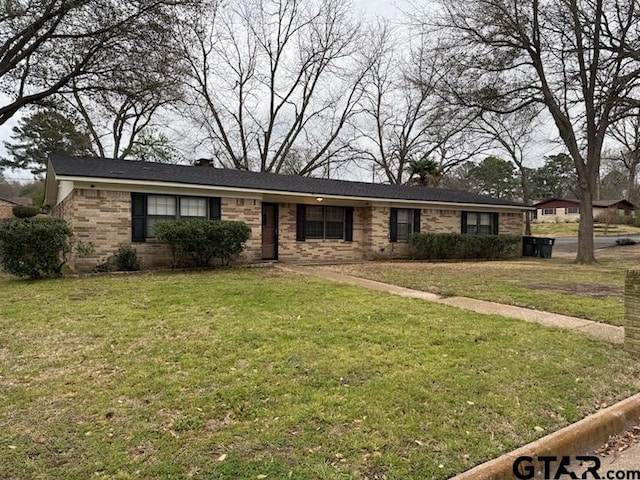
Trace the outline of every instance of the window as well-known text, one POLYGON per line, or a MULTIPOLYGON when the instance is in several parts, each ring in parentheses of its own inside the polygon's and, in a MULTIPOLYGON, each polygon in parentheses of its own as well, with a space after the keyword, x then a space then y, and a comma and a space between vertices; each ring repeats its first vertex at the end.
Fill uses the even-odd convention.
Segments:
POLYGON ((180 205, 180 218, 193 217, 205 219, 207 218, 207 205, 206 198, 200 197, 178 197, 180 205))
POLYGON ((476 212, 462 212, 462 234, 472 234, 485 235, 498 234, 498 223, 499 215, 498 213, 476 212))
POLYGON ((566 208, 565 209, 565 214, 579 214, 579 207, 568 207, 566 208))
POLYGON ((298 204, 297 209, 296 240, 303 241, 307 239, 330 239, 352 241, 353 231, 353 207, 347 207, 322 206, 314 205, 308 205, 298 204))
POLYGON ((132 193, 132 241, 143 242, 147 239, 155 237, 155 226, 159 223, 166 221, 176 220, 181 218, 220 219, 220 198, 215 198, 159 195, 132 193))
POLYGON ((161 222, 175 220, 182 218, 194 218, 207 219, 207 199, 203 197, 182 197, 159 195, 147 195, 147 214, 146 237, 152 239, 155 235, 155 225, 161 222))
POLYGON ((556 209, 554 208, 546 208, 542 209, 542 215, 556 215, 556 209))
POLYGON ((306 238, 313 239, 320 239, 324 238, 324 207, 320 206, 306 206, 306 238))
POLYGON ((147 209, 146 236, 147 238, 154 237, 155 225, 160 222, 174 220, 176 217, 176 197, 163 196, 149 195, 147 201, 147 209))
POLYGON ((412 232, 412 210, 408 209, 398 209, 397 216, 397 241, 408 241, 410 236, 412 232))
POLYGON ((345 207, 306 206, 306 239, 343 239, 345 228, 345 207))
POLYGON ((390 242, 404 242, 408 241, 412 233, 420 233, 420 209, 391 208, 390 217, 390 242))

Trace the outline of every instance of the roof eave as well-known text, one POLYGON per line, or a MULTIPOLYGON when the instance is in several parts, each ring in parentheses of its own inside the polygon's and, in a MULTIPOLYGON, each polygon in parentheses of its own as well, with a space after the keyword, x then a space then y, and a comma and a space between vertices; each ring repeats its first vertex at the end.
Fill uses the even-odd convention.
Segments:
POLYGON ((468 207, 475 208, 484 207, 502 210, 521 211, 534 210, 536 208, 522 205, 458 202, 452 202, 425 200, 386 198, 336 195, 321 193, 315 193, 248 188, 193 184, 188 183, 110 178, 102 177, 92 177, 56 174, 56 181, 64 180, 76 182, 82 182, 95 184, 104 183, 133 186, 175 188, 198 188, 206 190, 212 190, 267 195, 292 196, 303 197, 314 199, 320 196, 327 199, 347 201, 360 201, 380 203, 397 203, 442 206, 468 207))

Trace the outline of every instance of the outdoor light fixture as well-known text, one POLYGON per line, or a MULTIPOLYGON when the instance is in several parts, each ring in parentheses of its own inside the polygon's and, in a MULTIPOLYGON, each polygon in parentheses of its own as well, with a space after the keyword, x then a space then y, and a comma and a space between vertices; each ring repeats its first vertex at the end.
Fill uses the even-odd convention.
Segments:
POLYGON ((324 200, 323 197, 316 197, 316 199, 318 202, 322 202, 324 200))

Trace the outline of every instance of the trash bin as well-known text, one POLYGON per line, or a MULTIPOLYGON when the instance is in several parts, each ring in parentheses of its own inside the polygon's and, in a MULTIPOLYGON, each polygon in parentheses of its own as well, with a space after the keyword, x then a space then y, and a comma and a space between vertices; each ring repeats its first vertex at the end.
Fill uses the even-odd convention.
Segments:
POLYGON ((536 242, 537 238, 532 236, 523 236, 523 256, 528 257, 533 257, 537 256, 538 252, 538 248, 536 242))
POLYGON ((541 258, 551 258, 552 254, 552 248, 554 244, 555 239, 551 238, 537 238, 536 241, 538 249, 538 256, 541 258))

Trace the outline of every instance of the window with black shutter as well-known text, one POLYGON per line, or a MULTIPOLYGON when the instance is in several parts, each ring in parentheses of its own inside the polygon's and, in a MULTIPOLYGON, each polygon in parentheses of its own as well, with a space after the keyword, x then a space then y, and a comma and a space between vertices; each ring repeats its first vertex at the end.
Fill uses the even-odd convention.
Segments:
POLYGON ((353 235, 353 207, 328 206, 310 205, 298 204, 296 218, 296 240, 301 241, 311 239, 343 240, 352 241, 353 235))
POLYGON ((420 232, 421 213, 420 209, 396 208, 391 208, 390 217, 390 242, 405 242, 409 241, 411 234, 420 232))
POLYGON ((499 214, 494 212, 462 212, 461 219, 461 233, 465 234, 488 235, 497 235, 499 231, 499 214))
POLYGON ((209 198, 205 197, 145 194, 147 193, 132 193, 132 242, 143 242, 147 239, 155 237, 155 225, 162 222, 183 219, 206 219, 217 220, 221 218, 220 205, 220 198, 216 197, 209 198))

